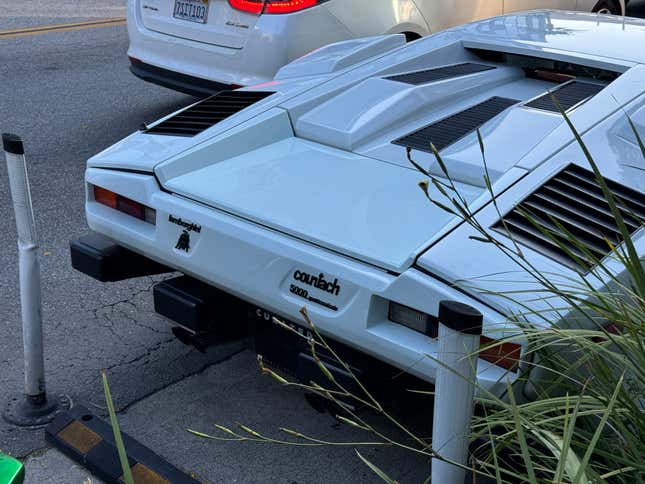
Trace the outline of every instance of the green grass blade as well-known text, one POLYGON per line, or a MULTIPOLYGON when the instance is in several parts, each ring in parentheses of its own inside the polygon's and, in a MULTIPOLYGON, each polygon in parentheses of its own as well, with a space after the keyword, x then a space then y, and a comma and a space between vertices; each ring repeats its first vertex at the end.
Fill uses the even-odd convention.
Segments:
MULTIPOLYGON (((557 460, 558 467, 565 470, 570 479, 575 478, 581 470, 581 464, 580 460, 574 451, 565 445, 564 440, 553 433, 546 430, 533 433, 543 445, 545 445, 557 460)), ((583 470, 578 484, 589 484, 589 480, 583 470)), ((555 480, 556 484, 563 481, 559 472, 555 480)))
POLYGON ((110 420, 121 465, 123 473, 123 477, 125 484, 134 484, 134 482, 128 460, 126 451, 122 439, 118 422, 105 372, 103 370, 102 374, 102 378, 105 396, 110 420))
POLYGON ((606 425, 609 418, 612 414, 613 409, 624 381, 624 373, 619 379, 617 383, 613 394, 607 405, 605 410, 593 436, 590 441, 589 444, 574 480, 574 484, 580 484, 584 472, 590 461, 599 439, 606 425))
POLYGON ((361 453, 356 449, 356 453, 361 460, 362 460, 364 464, 368 466, 380 479, 389 484, 397 484, 397 482, 389 477, 389 476, 374 464, 361 455, 361 453))
POLYGON ((520 447, 523 460, 527 470, 530 483, 536 483, 537 481, 534 469, 530 450, 527 442, 519 409, 516 402, 510 381, 507 380, 508 395, 510 401, 510 405, 520 447))

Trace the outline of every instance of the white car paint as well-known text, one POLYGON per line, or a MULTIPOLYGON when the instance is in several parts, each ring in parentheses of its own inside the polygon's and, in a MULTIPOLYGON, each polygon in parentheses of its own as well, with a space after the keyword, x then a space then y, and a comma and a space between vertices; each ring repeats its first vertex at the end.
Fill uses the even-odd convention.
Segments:
MULTIPOLYGON (((488 174, 502 215, 569 163, 587 167, 584 156, 560 114, 529 107, 525 103, 553 89, 553 83, 530 77, 515 63, 479 56, 473 48, 569 63, 610 71, 618 77, 568 114, 608 179, 644 194, 643 158, 626 118, 628 113, 638 130, 645 133, 645 21, 569 12, 540 11, 499 17, 453 28, 407 45, 402 36, 368 38, 325 47, 280 70, 274 81, 248 90, 270 90, 274 94, 194 136, 184 137, 138 132, 88 160, 86 213, 89 227, 124 246, 289 319, 299 320, 299 308, 306 303, 311 316, 323 333, 429 381, 434 377, 436 341, 388 319, 389 300, 435 316, 440 299, 456 299, 477 307, 485 316, 485 333, 496 339, 513 328, 500 327, 504 314, 516 308, 487 291, 508 289, 509 285, 487 275, 511 272, 515 284, 529 279, 492 247, 472 240, 473 229, 428 202, 415 184, 422 178, 409 164, 404 148, 391 142, 399 137, 494 96, 510 96, 520 101, 480 127, 486 151, 488 174), (343 290, 331 300, 336 309, 305 300, 289 291, 296 270, 337 278, 343 290), (154 226, 101 205, 93 199, 92 184, 103 187, 156 209, 158 222, 154 226), (482 63, 495 69, 416 85, 391 80, 386 77, 464 62, 482 63), (192 234, 190 252, 174 248, 182 228, 169 222, 169 215, 201 225, 202 231, 192 234)), ((440 152, 451 174, 483 225, 491 226, 500 218, 483 181, 485 170, 476 134, 472 131, 440 152)), ((523 254, 536 268, 566 277, 574 275, 573 269, 527 247, 523 254)), ((503 389, 505 370, 480 360, 479 381, 489 389, 503 389)), ((432 153, 413 150, 414 159, 439 177, 443 175, 432 153)), ((645 256, 643 229, 633 234, 637 252, 645 256)), ((324 291, 310 287, 310 294, 325 302, 331 299, 324 291)), ((598 286, 606 281, 595 279, 588 282, 598 286)), ((619 264, 607 261, 619 273, 619 264)))
POLYGON ((145 64, 177 73, 228 85, 246 86, 266 82, 272 78, 280 67, 324 45, 353 38, 395 33, 404 33, 418 37, 464 23, 513 11, 540 8, 576 9, 590 11, 597 0, 550 0, 453 0, 449 2, 434 0, 327 0, 314 7, 289 14, 272 14, 256 15, 231 8, 227 0, 210 0, 207 24, 202 24, 173 18, 174 0, 127 0, 128 31, 130 40, 128 56, 145 64))

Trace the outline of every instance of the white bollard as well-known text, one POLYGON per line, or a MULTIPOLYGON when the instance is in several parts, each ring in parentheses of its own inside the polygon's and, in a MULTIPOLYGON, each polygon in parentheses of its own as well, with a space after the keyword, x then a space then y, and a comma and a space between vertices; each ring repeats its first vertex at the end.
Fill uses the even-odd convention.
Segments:
POLYGON ((5 420, 18 425, 31 426, 44 424, 51 420, 61 406, 59 400, 63 400, 63 407, 69 407, 64 403, 65 397, 61 397, 48 401, 45 387, 40 274, 38 255, 38 247, 32 203, 22 140, 17 135, 3 134, 2 136, 18 234, 20 295, 21 301, 22 327, 24 352, 25 396, 10 398, 3 414, 5 420))
MULTIPOLYGON (((479 311, 465 304, 453 301, 441 301, 439 308, 438 355, 439 365, 436 373, 432 441, 432 449, 445 460, 467 466, 470 424, 473 412, 477 359, 476 353, 479 347, 482 330, 483 316, 479 311)), ((439 484, 463 484, 466 477, 466 469, 433 457, 432 462, 432 482, 439 484)))

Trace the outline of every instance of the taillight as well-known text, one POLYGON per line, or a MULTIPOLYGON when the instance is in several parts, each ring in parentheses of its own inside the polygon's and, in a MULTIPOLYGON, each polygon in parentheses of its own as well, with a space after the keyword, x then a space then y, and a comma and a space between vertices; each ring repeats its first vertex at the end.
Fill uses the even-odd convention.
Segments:
POLYGON ((155 210, 140 203, 101 187, 93 185, 94 200, 99 203, 146 222, 156 224, 156 212, 155 210))
POLYGON ((521 352, 521 345, 515 343, 505 342, 500 343, 493 339, 485 336, 481 336, 480 341, 480 345, 479 358, 502 368, 512 371, 516 371, 520 360, 521 352))
POLYGON ((407 327, 414 330, 425 334, 433 338, 436 338, 438 334, 438 327, 436 318, 427 314, 404 305, 390 301, 389 306, 389 310, 388 319, 391 321, 407 327))
MULTIPOLYGON (((509 342, 501 342, 485 336, 481 336, 480 341, 480 345, 479 358, 502 368, 512 371, 516 371, 520 360, 522 345, 509 342)), ((427 335, 433 338, 438 338, 438 318, 401 304, 390 301, 389 306, 388 319, 391 321, 427 335)))
POLYGON ((267 14, 285 14, 294 12, 309 8, 318 4, 321 0, 266 0, 266 3, 262 0, 229 0, 230 5, 236 9, 251 13, 258 14, 264 13, 267 14))

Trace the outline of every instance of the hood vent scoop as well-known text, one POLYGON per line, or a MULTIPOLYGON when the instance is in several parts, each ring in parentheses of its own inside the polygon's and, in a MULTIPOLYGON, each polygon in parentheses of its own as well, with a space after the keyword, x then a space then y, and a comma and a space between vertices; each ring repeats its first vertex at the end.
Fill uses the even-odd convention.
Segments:
POLYGON ((560 111, 553 101, 552 96, 555 97, 563 110, 567 111, 600 92, 605 86, 605 85, 588 82, 576 81, 572 81, 562 85, 554 90, 539 97, 527 103, 525 107, 559 113, 560 111))
POLYGON ((510 107, 518 103, 518 100, 499 97, 493 97, 485 101, 404 136, 392 142, 397 145, 403 146, 431 153, 431 143, 440 151, 472 132, 510 107))
POLYGON ((205 99, 173 116, 144 131, 151 134, 189 137, 194 136, 263 99, 269 96, 274 92, 242 91, 222 91, 205 99))
MULTIPOLYGON (((612 252, 605 238, 615 245, 620 244, 623 240, 609 206, 593 173, 576 165, 571 164, 544 184, 503 218, 506 226, 499 220, 492 228, 505 235, 511 234, 516 241, 575 270, 587 271, 596 265, 596 260, 601 260, 612 252), (536 227, 523 213, 527 215, 535 222, 548 231, 558 240, 562 247, 536 227), (567 239, 567 232, 577 239, 580 248, 567 239)), ((637 191, 606 179, 607 185, 617 199, 618 207, 629 230, 632 234, 642 226, 642 221, 645 217, 645 195, 637 191)))
POLYGON ((495 67, 482 64, 472 63, 464 63, 460 64, 435 68, 387 77, 384 79, 415 85, 419 85, 431 82, 468 75, 495 69, 495 67))

